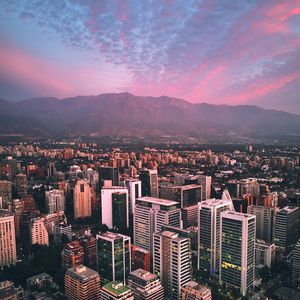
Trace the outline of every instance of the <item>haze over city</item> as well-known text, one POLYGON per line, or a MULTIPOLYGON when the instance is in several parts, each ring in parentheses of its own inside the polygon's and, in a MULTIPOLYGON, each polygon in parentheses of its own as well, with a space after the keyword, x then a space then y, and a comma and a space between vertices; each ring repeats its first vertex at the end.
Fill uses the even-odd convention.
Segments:
POLYGON ((79 95, 96 95, 104 93, 127 92, 142 96, 156 96, 165 95, 184 99, 193 103, 204 102, 215 104, 255 104, 262 107, 300 113, 300 1, 197 1, 186 0, 182 1, 0 1, 0 38, 1 42, 0 63, 0 97, 7 100, 18 100, 46 96, 51 96, 61 98, 79 95))

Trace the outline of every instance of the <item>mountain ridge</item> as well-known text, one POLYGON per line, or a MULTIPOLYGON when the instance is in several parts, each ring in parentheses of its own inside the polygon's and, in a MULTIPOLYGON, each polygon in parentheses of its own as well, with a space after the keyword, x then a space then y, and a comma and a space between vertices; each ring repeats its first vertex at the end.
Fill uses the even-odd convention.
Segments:
POLYGON ((13 133, 21 133, 26 135, 56 136, 97 135, 95 136, 112 135, 146 136, 167 134, 182 136, 225 135, 233 132, 242 135, 251 136, 264 135, 268 136, 275 135, 300 135, 300 115, 274 110, 264 109, 254 105, 217 105, 205 103, 191 103, 183 99, 164 96, 158 97, 142 97, 127 93, 108 93, 99 95, 70 97, 62 99, 51 97, 42 97, 12 102, 0 99, 0 134, 13 133))

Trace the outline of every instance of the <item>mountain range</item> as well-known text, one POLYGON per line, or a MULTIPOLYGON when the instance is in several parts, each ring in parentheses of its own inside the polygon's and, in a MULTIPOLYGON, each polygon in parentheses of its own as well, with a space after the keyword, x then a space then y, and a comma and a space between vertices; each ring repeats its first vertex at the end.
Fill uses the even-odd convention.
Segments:
POLYGON ((103 94, 96 96, 80 96, 62 99, 52 98, 37 98, 15 102, 0 100, 0 134, 22 134, 28 136, 50 137, 55 136, 108 136, 141 136, 170 135, 196 137, 201 136, 235 134, 252 137, 259 136, 287 136, 300 135, 300 115, 292 114, 280 111, 264 109, 253 105, 239 105, 235 106, 223 105, 215 105, 203 103, 194 104, 181 99, 166 97, 141 97, 126 93, 117 94, 103 94))

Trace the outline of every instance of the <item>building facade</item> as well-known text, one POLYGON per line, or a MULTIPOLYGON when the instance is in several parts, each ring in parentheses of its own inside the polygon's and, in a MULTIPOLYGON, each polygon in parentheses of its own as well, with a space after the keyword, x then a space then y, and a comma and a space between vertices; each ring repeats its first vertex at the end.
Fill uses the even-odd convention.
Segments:
POLYGON ((101 280, 101 286, 112 281, 120 281, 125 284, 127 280, 128 276, 131 271, 131 241, 130 237, 123 235, 115 233, 109 232, 104 233, 96 235, 97 245, 97 270, 100 276, 101 280))
POLYGON ((11 265, 16 263, 17 258, 16 247, 15 228, 14 219, 14 215, 10 213, 9 213, 5 210, 0 210, 0 232, 1 236, 0 243, 0 267, 7 266, 11 265))
POLYGON ((226 211, 221 213, 221 221, 220 258, 220 268, 219 279, 221 284, 224 283, 239 288, 242 295, 245 296, 249 289, 253 288, 255 265, 255 227, 256 223, 255 216, 229 211, 231 212, 226 211))

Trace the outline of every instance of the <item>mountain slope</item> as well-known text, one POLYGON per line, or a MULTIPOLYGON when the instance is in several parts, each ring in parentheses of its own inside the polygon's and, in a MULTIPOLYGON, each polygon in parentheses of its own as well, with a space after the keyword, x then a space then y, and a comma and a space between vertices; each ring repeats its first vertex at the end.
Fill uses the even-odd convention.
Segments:
POLYGON ((285 135, 300 135, 300 116, 273 110, 266 110, 256 106, 244 105, 235 106, 203 104, 193 104, 180 99, 165 97, 140 97, 128 93, 106 94, 95 96, 80 96, 59 100, 55 98, 42 98, 13 102, 8 102, 0 99, 0 134, 11 132, 45 136, 52 135, 67 135, 71 136, 80 135, 131 135, 135 136, 170 135, 195 136, 228 134, 232 132, 243 135, 252 136, 262 135, 266 136, 285 135))

